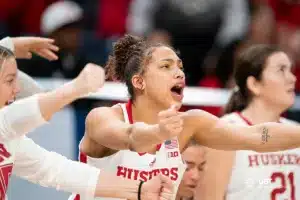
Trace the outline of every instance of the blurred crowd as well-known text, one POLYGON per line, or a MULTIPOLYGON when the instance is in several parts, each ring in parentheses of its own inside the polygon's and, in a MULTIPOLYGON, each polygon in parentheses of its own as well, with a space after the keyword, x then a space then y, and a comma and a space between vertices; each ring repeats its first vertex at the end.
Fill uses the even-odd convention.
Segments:
MULTIPOLYGON (((53 77, 74 78, 87 62, 93 62, 104 66, 115 40, 127 33, 144 37, 151 42, 161 42, 173 46, 179 53, 183 61, 186 75, 187 85, 216 88, 231 88, 235 85, 231 78, 236 55, 244 48, 252 44, 261 43, 278 45, 290 55, 295 64, 294 72, 297 76, 296 91, 300 92, 300 66, 299 62, 300 42, 300 0, 187 0, 183 1, 179 0, 76 0, 70 1, 44 0, 0 0, 0 38, 7 36, 30 35, 50 37, 56 39, 56 44, 60 47, 59 60, 52 62, 44 60, 37 56, 30 60, 18 60, 19 68, 34 77, 53 77)), ((94 106, 94 102, 82 100, 74 104, 76 111, 76 117, 78 121, 84 120, 88 111, 94 106)), ((222 108, 208 107, 200 107, 216 115, 220 114, 222 108)), ((79 132, 83 133, 83 123, 77 123, 79 132)), ((83 136, 79 134, 79 139, 83 136)))

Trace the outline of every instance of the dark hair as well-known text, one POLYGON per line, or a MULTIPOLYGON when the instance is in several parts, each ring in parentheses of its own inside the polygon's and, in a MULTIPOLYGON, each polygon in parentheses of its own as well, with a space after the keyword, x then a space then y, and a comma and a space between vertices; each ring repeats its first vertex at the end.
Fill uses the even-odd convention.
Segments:
POLYGON ((281 51, 277 47, 268 45, 263 45, 254 45, 248 48, 240 54, 237 60, 234 72, 234 78, 236 85, 236 87, 233 92, 231 96, 229 101, 225 107, 224 112, 225 114, 230 113, 236 111, 241 111, 246 108, 251 100, 252 95, 247 86, 247 77, 253 76, 257 80, 261 80, 262 76, 262 73, 265 68, 266 63, 269 56, 276 52, 281 51))
POLYGON ((145 70, 143 67, 151 57, 154 47, 167 46, 162 44, 149 44, 142 38, 130 35, 126 35, 119 39, 114 46, 112 55, 109 58, 105 68, 106 68, 107 78, 117 81, 125 82, 127 86, 130 97, 134 100, 134 89, 131 81, 132 77, 136 74, 142 74, 145 70))
POLYGON ((3 64, 5 60, 9 58, 14 57, 14 53, 9 49, 5 47, 1 46, 0 47, 0 69, 1 69, 3 64))

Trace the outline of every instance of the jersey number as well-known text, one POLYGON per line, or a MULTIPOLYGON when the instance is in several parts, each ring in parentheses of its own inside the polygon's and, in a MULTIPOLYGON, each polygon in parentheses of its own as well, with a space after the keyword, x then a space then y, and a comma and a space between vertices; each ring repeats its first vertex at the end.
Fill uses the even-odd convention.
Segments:
POLYGON ((290 195, 290 199, 288 200, 295 200, 295 190, 294 177, 294 173, 292 172, 286 175, 284 173, 280 172, 276 172, 271 175, 271 182, 273 183, 277 181, 278 179, 281 183, 281 187, 279 188, 275 188, 271 193, 271 200, 276 200, 277 195, 278 195, 282 194, 286 192, 287 185, 287 181, 291 189, 290 195))

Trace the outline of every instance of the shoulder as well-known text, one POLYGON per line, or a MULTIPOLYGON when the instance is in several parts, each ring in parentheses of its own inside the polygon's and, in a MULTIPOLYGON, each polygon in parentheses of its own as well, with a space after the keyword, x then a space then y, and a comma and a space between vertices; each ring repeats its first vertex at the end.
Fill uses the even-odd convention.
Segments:
POLYGON ((238 113, 234 112, 230 113, 229 113, 222 116, 221 119, 227 121, 225 122, 234 123, 245 123, 241 117, 240 117, 238 113))
POLYGON ((86 123, 91 123, 95 121, 110 119, 122 119, 122 110, 120 106, 119 105, 115 105, 111 107, 98 107, 91 110, 88 114, 86 119, 86 123))
POLYGON ((205 129, 214 126, 219 120, 219 118, 205 111, 198 109, 192 109, 194 110, 189 110, 185 112, 182 114, 185 126, 185 128, 190 127, 187 129, 194 131, 197 129, 205 129))

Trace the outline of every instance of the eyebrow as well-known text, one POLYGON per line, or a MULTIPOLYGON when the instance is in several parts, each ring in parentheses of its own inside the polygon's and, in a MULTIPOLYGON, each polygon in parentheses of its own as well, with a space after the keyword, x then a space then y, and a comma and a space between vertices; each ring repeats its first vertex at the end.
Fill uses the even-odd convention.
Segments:
POLYGON ((206 161, 203 161, 200 165, 202 166, 206 164, 206 161))
MULTIPOLYGON (((161 60, 161 61, 174 62, 174 59, 168 58, 164 59, 161 60)), ((182 64, 182 60, 181 59, 177 59, 177 62, 181 64, 182 64)))
POLYGON ((4 78, 15 77, 16 77, 16 73, 14 73, 6 75, 6 77, 4 78))
POLYGON ((185 161, 186 163, 191 165, 195 165, 195 163, 191 161, 185 161))

